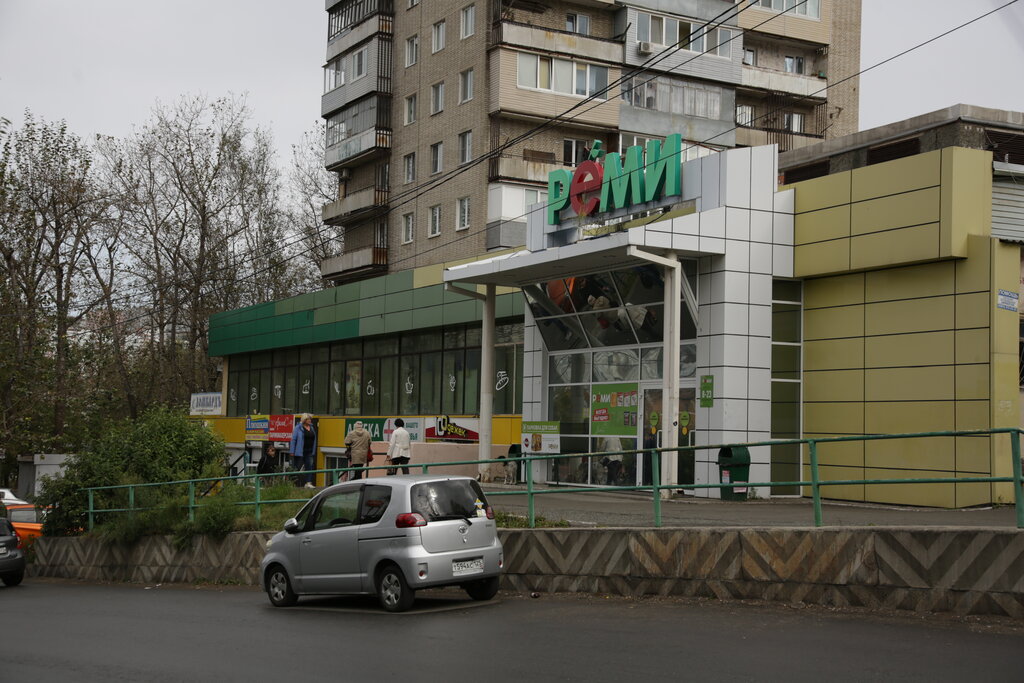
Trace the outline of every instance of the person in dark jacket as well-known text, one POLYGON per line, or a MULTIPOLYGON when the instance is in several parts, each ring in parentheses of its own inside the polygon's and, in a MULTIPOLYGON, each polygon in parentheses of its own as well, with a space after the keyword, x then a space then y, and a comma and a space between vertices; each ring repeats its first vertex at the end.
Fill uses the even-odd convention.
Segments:
MULTIPOLYGON (((257 465, 256 473, 260 475, 270 474, 277 471, 278 461, 276 446, 271 441, 267 446, 257 465)), ((265 485, 271 485, 276 482, 274 477, 266 477, 261 481, 265 485)))
POLYGON ((294 428, 290 444, 290 451, 294 460, 294 466, 296 470, 305 469, 305 488, 314 488, 313 475, 308 473, 315 469, 317 447, 317 434, 312 422, 312 415, 305 413, 301 415, 299 423, 294 428))

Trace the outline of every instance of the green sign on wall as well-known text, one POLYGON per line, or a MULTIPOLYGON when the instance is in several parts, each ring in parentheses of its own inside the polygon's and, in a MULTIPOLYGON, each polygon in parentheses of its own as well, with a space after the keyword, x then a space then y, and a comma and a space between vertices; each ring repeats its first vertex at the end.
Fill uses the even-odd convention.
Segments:
POLYGON ((637 383, 618 383, 616 384, 597 384, 592 386, 591 415, 591 432, 595 435, 624 436, 635 436, 637 432, 638 416, 638 399, 639 395, 637 383))
POLYGON ((714 399, 714 375, 702 375, 700 378, 700 407, 705 408, 713 407, 714 399))

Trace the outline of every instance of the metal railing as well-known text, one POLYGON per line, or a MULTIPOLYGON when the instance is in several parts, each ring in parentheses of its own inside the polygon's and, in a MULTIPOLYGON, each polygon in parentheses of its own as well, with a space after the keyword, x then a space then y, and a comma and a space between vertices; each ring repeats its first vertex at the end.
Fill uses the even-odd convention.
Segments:
MULTIPOLYGON (((786 481, 742 482, 744 487, 810 487, 815 527, 822 527, 821 488, 829 486, 852 485, 994 483, 1013 483, 1017 528, 1024 529, 1024 488, 1022 481, 1020 437, 1024 430, 1017 428, 998 428, 987 430, 970 430, 759 441, 736 444, 691 445, 674 448, 642 449, 613 452, 537 455, 481 460, 468 460, 409 464, 427 475, 434 469, 453 466, 524 463, 529 528, 536 526, 535 500, 537 496, 552 494, 639 491, 651 492, 654 527, 662 527, 662 492, 704 489, 731 489, 741 482, 695 484, 660 484, 661 455, 727 448, 803 444, 808 446, 810 480, 786 481), (1012 476, 886 478, 882 479, 820 479, 818 445, 832 443, 939 437, 984 437, 1007 434, 1011 444, 1012 476), (537 488, 533 475, 533 464, 537 462, 602 457, 613 455, 650 455, 652 483, 629 486, 592 486, 537 488)), ((186 486, 188 501, 186 506, 189 519, 194 521, 196 509, 203 506, 196 502, 196 484, 209 483, 212 489, 222 482, 251 482, 254 490, 253 501, 238 501, 238 505, 255 506, 254 514, 257 524, 261 518, 261 506, 286 503, 306 503, 308 498, 262 499, 263 480, 322 474, 337 485, 346 472, 390 469, 390 465, 358 467, 231 476, 140 484, 128 484, 87 488, 88 500, 88 530, 94 529, 97 515, 111 513, 136 513, 146 508, 135 507, 136 490, 161 486, 186 486), (127 490, 128 506, 96 509, 96 492, 127 490)), ((487 496, 524 495, 524 490, 486 491, 487 496)))

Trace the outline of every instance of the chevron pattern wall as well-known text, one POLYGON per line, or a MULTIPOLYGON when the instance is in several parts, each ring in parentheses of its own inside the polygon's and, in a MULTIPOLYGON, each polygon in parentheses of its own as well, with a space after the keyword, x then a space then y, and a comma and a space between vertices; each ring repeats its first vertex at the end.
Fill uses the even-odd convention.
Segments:
MULTIPOLYGON (((655 595, 757 600, 969 614, 1000 614, 1024 619, 1024 531, 1010 530, 830 528, 668 529, 502 529, 506 567, 502 587, 517 591, 588 592, 630 596, 655 595)), ((104 545, 86 537, 38 539, 31 575, 103 581, 164 582, 224 581, 259 584, 258 567, 270 532, 235 533, 221 541, 199 538, 187 550, 175 550, 168 537, 148 537, 131 548, 104 545)))

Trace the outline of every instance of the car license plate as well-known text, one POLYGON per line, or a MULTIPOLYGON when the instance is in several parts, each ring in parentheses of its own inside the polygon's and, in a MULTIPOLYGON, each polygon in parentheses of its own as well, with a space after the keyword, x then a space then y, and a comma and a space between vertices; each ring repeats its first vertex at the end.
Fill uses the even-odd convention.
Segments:
POLYGON ((484 563, 482 558, 475 558, 470 560, 452 561, 452 572, 453 576, 460 576, 484 572, 484 563))
POLYGON ((6 555, 8 552, 8 548, 6 547, 0 547, 0 556, 6 555))

